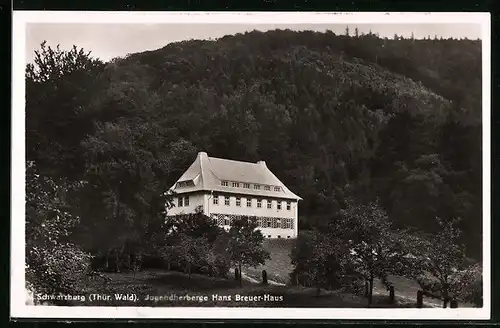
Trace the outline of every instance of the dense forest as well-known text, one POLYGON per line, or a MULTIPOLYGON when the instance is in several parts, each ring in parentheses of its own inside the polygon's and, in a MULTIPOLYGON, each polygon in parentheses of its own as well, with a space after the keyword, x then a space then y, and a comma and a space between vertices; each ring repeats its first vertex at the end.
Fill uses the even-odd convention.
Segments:
POLYGON ((265 160, 272 171, 292 190, 302 197, 299 215, 300 231, 322 227, 338 221, 348 199, 370 202, 377 198, 393 226, 416 229, 432 233, 440 230, 435 217, 445 220, 460 218, 461 237, 469 256, 480 260, 482 247, 481 40, 430 39, 381 38, 371 33, 363 35, 347 27, 345 35, 307 31, 274 30, 226 36, 214 41, 193 40, 169 44, 163 48, 103 62, 75 46, 69 50, 54 49, 43 44, 26 71, 26 147, 29 170, 51 181, 51 186, 76 186, 65 189, 61 213, 69 213, 79 219, 75 226, 64 228, 66 237, 91 252, 120 248, 147 249, 150 241, 145 239, 157 230, 165 209, 165 192, 191 163, 200 150, 212 156, 247 161, 265 160))

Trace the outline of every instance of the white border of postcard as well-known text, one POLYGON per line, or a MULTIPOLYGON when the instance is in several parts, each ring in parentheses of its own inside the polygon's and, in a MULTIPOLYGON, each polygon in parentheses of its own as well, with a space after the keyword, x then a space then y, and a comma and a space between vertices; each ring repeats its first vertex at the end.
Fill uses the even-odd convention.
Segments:
POLYGON ((490 319, 491 302, 490 213, 490 71, 490 13, 326 13, 240 12, 66 12, 44 11, 13 11, 13 68, 12 135, 11 232, 11 316, 18 318, 114 318, 141 319, 151 318, 162 319, 385 319, 416 319, 420 320, 439 319, 457 320, 478 319, 490 319), (469 23, 480 24, 482 28, 482 37, 483 153, 483 275, 484 304, 483 308, 465 308, 453 309, 431 308, 427 309, 323 308, 275 308, 165 307, 91 307, 29 306, 25 304, 25 144, 25 87, 24 83, 25 65, 25 23, 51 23, 166 23, 202 23, 277 24, 284 23, 303 24, 319 23, 323 24, 404 23, 438 24, 457 23, 469 23))

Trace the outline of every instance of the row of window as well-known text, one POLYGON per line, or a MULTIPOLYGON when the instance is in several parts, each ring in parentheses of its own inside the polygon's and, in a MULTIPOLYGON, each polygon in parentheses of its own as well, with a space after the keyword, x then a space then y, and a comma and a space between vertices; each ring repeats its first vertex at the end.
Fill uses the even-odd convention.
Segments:
MULTIPOLYGON (((240 188, 240 184, 243 188, 247 189, 250 189, 252 184, 248 183, 233 182, 225 181, 221 181, 221 186, 227 187, 231 185, 234 188, 240 188)), ((263 185, 263 189, 266 191, 271 191, 271 187, 276 192, 280 192, 282 187, 276 186, 263 185)), ((253 189, 258 190, 262 189, 260 184, 253 184, 253 189)))
POLYGON ((192 185, 192 181, 180 181, 182 182, 178 182, 177 185, 178 188, 186 187, 192 185))
MULTIPOLYGON (((271 228, 290 229, 294 229, 294 218, 286 218, 264 217, 255 217, 248 220, 255 220, 258 227, 263 228, 271 228)), ((211 214, 212 219, 214 223, 220 226, 230 226, 233 220, 241 217, 236 215, 215 214, 211 214)))
MULTIPOLYGON (((250 198, 243 198, 244 199, 243 204, 246 204, 246 207, 252 207, 252 199, 250 198)), ((267 209, 272 209, 274 201, 272 200, 265 200, 267 209)), ((226 206, 230 206, 231 204, 230 202, 231 200, 229 196, 224 196, 224 205, 226 206)), ((214 205, 219 205, 219 200, 220 196, 214 195, 212 201, 214 205)), ((242 206, 242 198, 238 197, 236 197, 236 201, 235 204, 238 208, 242 206)), ((262 208, 263 204, 263 200, 261 199, 257 199, 257 208, 262 208)), ((281 210, 282 208, 283 202, 281 201, 276 201, 277 205, 276 209, 281 210)), ((287 201, 285 207, 286 205, 286 210, 291 210, 291 202, 287 201)))

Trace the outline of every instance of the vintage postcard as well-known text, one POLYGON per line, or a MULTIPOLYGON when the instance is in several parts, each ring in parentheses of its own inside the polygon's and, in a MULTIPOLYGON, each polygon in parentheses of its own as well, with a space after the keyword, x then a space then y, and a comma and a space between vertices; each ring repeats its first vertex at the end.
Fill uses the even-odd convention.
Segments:
POLYGON ((490 319, 490 265, 490 16, 486 13, 404 13, 54 12, 16 11, 13 15, 13 86, 11 318, 247 319, 490 319))

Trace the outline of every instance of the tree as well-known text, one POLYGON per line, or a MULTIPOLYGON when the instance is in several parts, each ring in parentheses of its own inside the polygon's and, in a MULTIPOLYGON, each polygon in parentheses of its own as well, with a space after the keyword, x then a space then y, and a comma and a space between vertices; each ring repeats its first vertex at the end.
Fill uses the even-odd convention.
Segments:
POLYGON ((321 288, 334 289, 339 287, 346 282, 345 272, 341 262, 343 258, 342 253, 346 250, 342 247, 343 243, 339 240, 319 231, 314 231, 299 235, 293 248, 290 255, 294 268, 290 278, 295 279, 296 285, 312 286, 316 287, 317 295, 319 295, 321 288))
POLYGON ((179 256, 179 261, 185 264, 185 271, 190 278, 193 266, 201 266, 206 259, 206 255, 210 252, 210 246, 206 238, 200 237, 196 238, 182 233, 177 236, 178 240, 175 246, 176 252, 179 256))
POLYGON ((66 199, 71 191, 79 187, 79 184, 70 184, 66 182, 55 183, 52 179, 39 173, 34 162, 27 162, 26 171, 26 276, 27 288, 37 294, 46 294, 73 293, 78 292, 81 283, 90 271, 90 264, 91 256, 83 251, 77 246, 69 241, 71 228, 77 223, 78 218, 71 214, 66 199))
POLYGON ((368 299, 370 305, 372 301, 373 288, 374 278, 380 278, 383 282, 388 282, 388 276, 392 270, 390 264, 398 252, 397 245, 393 234, 390 229, 390 224, 387 215, 378 203, 378 201, 367 204, 360 204, 351 199, 347 203, 345 208, 340 211, 341 217, 334 225, 333 231, 340 236, 346 243, 349 250, 346 255, 347 259, 345 265, 369 282, 369 292, 368 299))
POLYGON ((422 289, 427 291, 439 293, 443 300, 443 307, 446 307, 449 301, 453 298, 465 299, 467 293, 464 291, 471 285, 474 274, 478 272, 476 264, 470 265, 465 254, 465 249, 463 245, 459 243, 460 231, 457 227, 459 220, 455 219, 447 221, 436 218, 438 224, 441 230, 438 233, 415 239, 416 245, 413 247, 423 255, 419 257, 420 264, 422 268, 422 273, 416 277, 417 282, 421 285, 422 289), (430 279, 426 276, 430 274, 433 279, 430 279))
POLYGON ((26 113, 27 119, 26 130, 27 158, 37 162, 39 171, 45 175, 49 174, 57 178, 61 176, 78 179, 83 170, 82 165, 83 161, 80 143, 87 133, 92 131, 91 116, 85 111, 94 93, 94 84, 98 75, 103 69, 104 65, 100 60, 92 58, 89 53, 74 46, 69 50, 61 50, 58 45, 55 49, 42 42, 40 50, 35 51, 34 62, 26 65, 26 113))
MULTIPOLYGON (((236 266, 241 274, 242 266, 256 267, 259 265, 265 264, 265 260, 270 259, 270 254, 262 248, 262 243, 264 238, 260 230, 256 230, 257 226, 255 222, 245 218, 240 218, 232 221, 229 233, 229 239, 227 247, 227 251, 230 255, 231 263, 236 266)), ((242 283, 240 274, 240 285, 242 283)))

